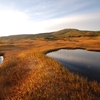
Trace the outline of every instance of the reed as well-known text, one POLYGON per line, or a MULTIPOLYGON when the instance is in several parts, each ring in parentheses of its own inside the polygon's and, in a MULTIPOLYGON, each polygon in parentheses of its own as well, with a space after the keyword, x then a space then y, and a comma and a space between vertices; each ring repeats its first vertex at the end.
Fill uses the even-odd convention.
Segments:
MULTIPOLYGON (((26 38, 25 40, 23 39, 19 41, 13 40, 13 49, 11 49, 11 45, 4 43, 3 45, 4 45, 0 52, 1 52, 2 55, 2 51, 4 56, 4 61, 0 67, 0 99, 3 100, 99 100, 100 98, 100 83, 99 83, 95 81, 88 81, 88 79, 73 73, 69 71, 58 62, 54 59, 50 58, 45 55, 48 52, 62 48, 66 48, 70 49, 81 48, 89 50, 95 50, 99 51, 100 49, 100 45, 99 43, 100 37, 93 37, 95 38, 87 37, 82 37, 80 38, 69 38, 59 39, 51 41, 52 40, 48 41, 43 38, 37 39, 27 39, 28 42, 26 44, 26 38)), ((2 47, 2 43, 1 45, 0 43, 0 47, 2 47)))

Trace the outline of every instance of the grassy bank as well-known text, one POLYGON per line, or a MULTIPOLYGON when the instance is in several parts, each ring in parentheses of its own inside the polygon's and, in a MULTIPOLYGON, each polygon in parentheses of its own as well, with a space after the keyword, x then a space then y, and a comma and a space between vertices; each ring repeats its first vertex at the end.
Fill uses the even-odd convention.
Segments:
POLYGON ((100 92, 100 84, 95 81, 94 82, 90 82, 86 79, 70 72, 53 59, 49 58, 43 54, 37 53, 32 52, 34 51, 24 51, 17 54, 17 56, 13 58, 13 56, 9 56, 9 57, 14 60, 11 61, 7 59, 5 59, 5 61, 0 70, 0 96, 2 100, 21 100, 19 99, 26 100, 41 100, 43 99, 48 100, 52 99, 51 100, 55 99, 56 100, 69 100, 78 100, 76 99, 83 100, 81 99, 90 100, 95 100, 95 99, 99 100, 100 92))
POLYGON ((4 54, 4 61, 0 66, 0 100, 99 100, 100 98, 100 83, 99 83, 95 81, 89 81, 85 78, 78 75, 70 72, 65 68, 58 62, 53 59, 46 56, 45 53, 62 48, 72 49, 81 48, 88 50, 94 50, 99 51, 100 49, 100 37, 84 37, 78 38, 80 37, 68 38, 62 38, 51 41, 46 39, 42 37, 42 38, 33 39, 27 38, 29 39, 22 39, 19 41, 15 40, 11 41, 12 45, 7 44, 7 42, 3 41, 3 44, 0 44, 0 54, 4 54))

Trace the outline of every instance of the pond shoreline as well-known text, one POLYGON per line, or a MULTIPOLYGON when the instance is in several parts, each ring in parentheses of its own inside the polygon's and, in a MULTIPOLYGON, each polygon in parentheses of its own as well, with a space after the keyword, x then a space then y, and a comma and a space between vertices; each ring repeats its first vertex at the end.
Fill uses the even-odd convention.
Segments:
POLYGON ((81 75, 86 77, 87 78, 88 76, 89 80, 95 80, 99 82, 100 82, 100 78, 98 77, 99 71, 100 73, 99 69, 100 71, 99 63, 98 58, 99 60, 99 53, 98 55, 95 51, 91 51, 89 52, 88 50, 84 49, 57 49, 59 50, 54 50, 54 52, 52 51, 46 54, 46 56, 47 56, 51 58, 53 58, 59 62, 66 68, 70 71, 76 73, 80 74, 79 75, 83 74, 81 75), (93 57, 96 59, 98 60, 93 60, 93 57), (85 57, 86 55, 86 59, 85 57))
POLYGON ((74 47, 75 48, 67 47, 60 47, 62 48, 57 48, 48 50, 42 53, 46 54, 54 51, 56 51, 62 49, 66 49, 71 50, 80 49, 88 51, 100 52, 100 50, 99 49, 95 50, 95 49, 86 48, 74 47))
POLYGON ((0 56, 0 65, 3 63, 4 59, 4 55, 2 53, 0 56))

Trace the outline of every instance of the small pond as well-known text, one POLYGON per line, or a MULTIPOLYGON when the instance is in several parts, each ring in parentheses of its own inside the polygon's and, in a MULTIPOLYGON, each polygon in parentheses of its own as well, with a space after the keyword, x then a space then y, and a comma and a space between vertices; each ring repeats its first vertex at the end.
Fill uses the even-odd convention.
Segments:
POLYGON ((0 63, 1 65, 4 59, 3 56, 0 56, 0 63))
POLYGON ((100 52, 96 52, 83 50, 79 49, 72 50, 60 49, 61 50, 51 52, 47 54, 47 56, 55 59, 58 61, 65 67, 70 71, 75 73, 79 73, 78 74, 88 78, 90 80, 95 80, 99 82, 100 82, 100 52))

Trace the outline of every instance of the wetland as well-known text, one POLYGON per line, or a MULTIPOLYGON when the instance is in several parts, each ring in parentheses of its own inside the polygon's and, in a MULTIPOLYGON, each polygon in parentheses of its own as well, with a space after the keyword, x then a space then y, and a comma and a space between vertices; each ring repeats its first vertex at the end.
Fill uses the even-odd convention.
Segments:
POLYGON ((47 56, 51 57, 57 60, 58 61, 65 67, 70 71, 75 73, 79 73, 78 74, 86 77, 90 80, 95 80, 99 82, 100 82, 100 60, 99 62, 100 56, 100 52, 88 51, 80 49, 71 50, 69 49, 59 49, 61 50, 54 51, 47 54, 47 56))

